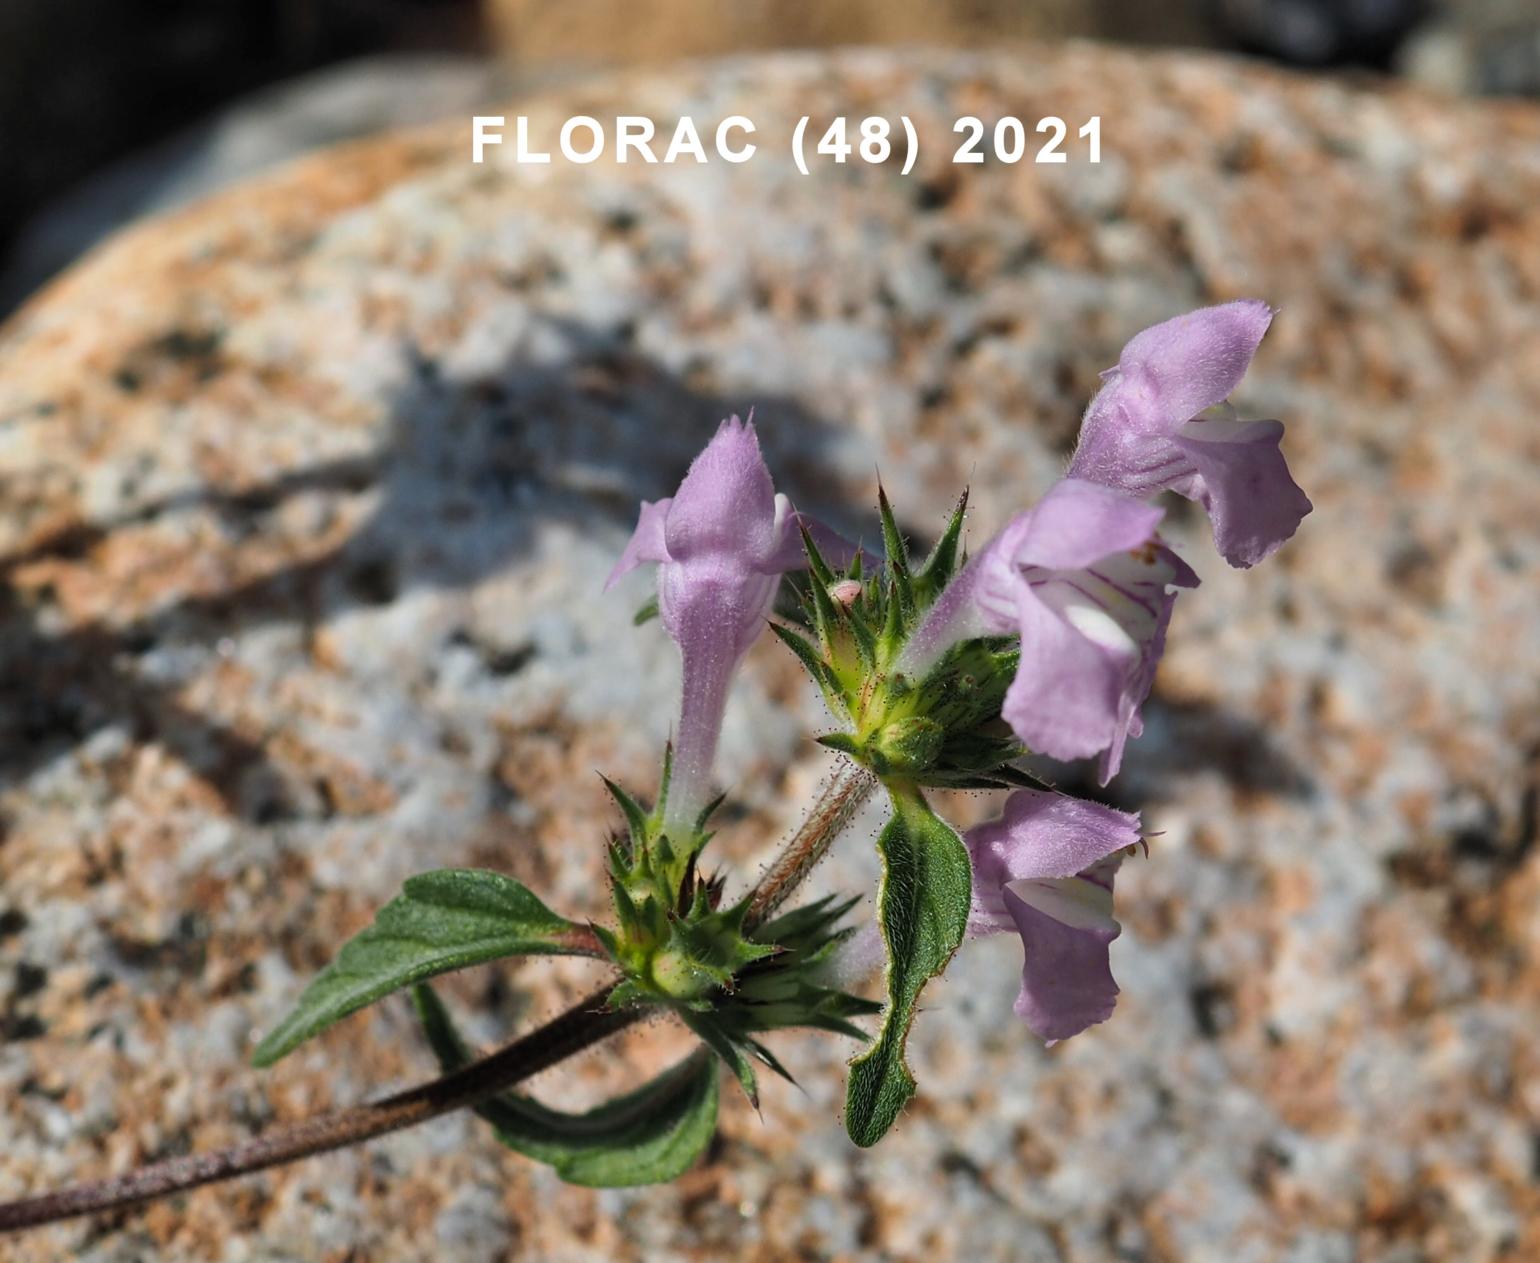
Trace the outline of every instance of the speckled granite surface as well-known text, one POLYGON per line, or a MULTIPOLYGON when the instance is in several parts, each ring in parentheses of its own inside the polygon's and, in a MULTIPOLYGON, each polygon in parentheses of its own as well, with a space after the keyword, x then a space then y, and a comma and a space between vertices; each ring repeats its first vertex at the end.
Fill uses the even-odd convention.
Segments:
MULTIPOLYGON (((894 1136, 870 1154, 850 1148, 837 1120, 844 1046, 797 1037, 778 1044, 806 1090, 770 1087, 763 1121, 734 1100, 707 1163, 662 1191, 568 1189, 459 1119, 154 1208, 5 1242, 15 1260, 720 1259, 1518 1260, 1540 1255, 1540 852, 1535 848, 1540 674, 1540 112, 1360 92, 1213 60, 1068 48, 990 57, 892 54, 743 61, 573 89, 532 112, 751 113, 769 134, 807 111, 905 111, 938 136, 963 112, 1103 114, 1107 160, 1098 168, 950 168, 934 144, 914 177, 859 166, 805 180, 772 153, 733 168, 472 168, 465 125, 341 150, 119 238, 12 321, 0 342, 0 1197, 236 1139, 263 1125, 421 1078, 431 1067, 402 1002, 387 1004, 261 1075, 242 1057, 315 969, 415 869, 455 863, 506 867, 574 913, 597 912, 604 806, 595 768, 646 787, 677 674, 662 632, 628 627, 645 579, 610 599, 598 591, 641 497, 666 492, 720 415, 755 404, 773 467, 797 500, 857 528, 869 522, 876 465, 914 529, 927 530, 971 478, 975 541, 1056 475, 1097 372, 1138 327, 1200 302, 1256 293, 1283 308, 1239 402, 1289 422, 1288 457, 1318 510, 1278 559, 1248 575, 1225 570, 1192 515, 1174 512, 1174 535, 1206 585, 1180 605, 1147 736, 1132 748, 1120 791, 1163 834, 1120 883, 1119 1010, 1113 1022, 1046 1052, 1008 1014, 1018 963, 1008 941, 972 945, 928 1001, 913 1043, 924 1092, 894 1136)), ((802 735, 820 716, 785 654, 763 644, 738 689, 721 768, 743 805, 721 845, 751 869, 823 771, 802 735)), ((593 981, 579 966, 466 974, 450 990, 479 1042, 494 1043, 593 981)), ((540 1087, 573 1102, 669 1056, 674 1035, 658 1027, 540 1087)), ((816 878, 823 886, 871 880, 867 819, 816 878)))

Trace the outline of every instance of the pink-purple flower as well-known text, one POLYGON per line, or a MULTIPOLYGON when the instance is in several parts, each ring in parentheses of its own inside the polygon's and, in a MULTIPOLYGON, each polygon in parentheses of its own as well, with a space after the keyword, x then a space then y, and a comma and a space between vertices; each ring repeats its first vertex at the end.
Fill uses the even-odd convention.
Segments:
POLYGON ((1175 595, 1172 587, 1196 587, 1197 577, 1154 533, 1163 511, 1109 488, 1079 479, 1064 479, 1034 507, 1017 515, 943 592, 906 649, 899 666, 913 674, 924 674, 954 643, 983 636, 1020 635, 1021 662, 1004 702, 1003 716, 1026 747, 1062 760, 1101 754, 1101 779, 1105 784, 1118 770, 1126 740, 1142 731, 1140 708, 1152 685, 1175 595))
POLYGON ((1014 1008, 1036 1034, 1050 1042, 1065 1039, 1111 1016, 1118 990, 1110 969, 1109 946, 1121 931, 1112 911, 1113 879, 1127 849, 1139 842, 1139 818, 1107 807, 1048 792, 1017 790, 1007 799, 1002 815, 965 833, 973 871, 973 903, 968 926, 973 936, 1013 929, 1022 939, 1025 954, 1021 990, 1014 1008))
POLYGON ((1225 401, 1242 379, 1274 314, 1264 302, 1248 300, 1197 310, 1146 329, 1125 345, 1117 366, 1103 374, 1105 383, 1087 409, 1068 475, 1112 486, 1142 497, 1166 488, 1202 504, 1210 515, 1217 548, 1230 564, 1247 568, 1267 556, 1291 536, 1313 505, 1291 478, 1279 444, 1284 428, 1277 420, 1239 421, 1225 401))
POLYGON ((753 426, 734 417, 722 423, 713 439, 692 463, 674 497, 653 503, 643 502, 637 526, 605 587, 644 562, 658 563, 658 607, 662 623, 681 650, 682 696, 678 727, 674 737, 673 772, 664 813, 664 828, 679 837, 690 837, 709 798, 711 772, 732 676, 748 649, 766 624, 782 573, 807 565, 798 525, 807 527, 835 565, 850 561, 853 549, 832 531, 792 511, 786 497, 776 493, 753 426))

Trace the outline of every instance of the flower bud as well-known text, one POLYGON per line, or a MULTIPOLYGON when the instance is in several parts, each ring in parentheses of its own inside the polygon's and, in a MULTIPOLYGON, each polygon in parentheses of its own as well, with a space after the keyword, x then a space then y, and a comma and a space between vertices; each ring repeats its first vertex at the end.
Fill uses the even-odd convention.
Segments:
POLYGON ((836 605, 846 609, 852 607, 862 594, 863 586, 860 581, 853 579, 844 579, 830 586, 828 590, 831 601, 836 605))

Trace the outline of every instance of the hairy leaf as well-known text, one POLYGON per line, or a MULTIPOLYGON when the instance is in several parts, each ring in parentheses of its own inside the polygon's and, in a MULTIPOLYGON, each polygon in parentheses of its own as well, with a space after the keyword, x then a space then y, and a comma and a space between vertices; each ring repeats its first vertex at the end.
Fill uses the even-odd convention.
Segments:
POLYGON ((752 1106, 757 1110, 759 1106, 757 1079, 749 1050, 727 1032, 707 1013, 680 1011, 679 1016, 690 1028, 731 1070, 752 1106))
POLYGON ((793 651, 826 696, 839 697, 839 683, 820 653, 809 641, 795 632, 778 624, 770 623, 770 630, 793 651))
POLYGON ((554 913, 519 881, 487 870, 439 870, 409 878, 400 895, 379 911, 373 924, 347 943, 332 963, 313 979, 294 1009, 261 1043, 252 1057, 258 1068, 271 1065, 308 1039, 352 1013, 405 986, 450 971, 519 954, 595 954, 592 937, 580 927, 554 913))
POLYGON ((649 836, 649 814, 629 793, 616 783, 601 774, 601 780, 621 810, 626 821, 630 841, 633 848, 645 846, 649 836))
POLYGON ((907 627, 911 623, 915 610, 914 580, 911 573, 907 545, 900 531, 890 503, 883 488, 879 482, 879 510, 886 556, 893 594, 903 625, 907 627))
POLYGON ((944 530, 921 569, 918 579, 924 589, 922 595, 926 601, 933 601, 938 593, 949 583, 957 568, 962 530, 965 520, 969 493, 965 488, 944 530))
MULTIPOLYGON (((714 1135, 719 1099, 719 1068, 711 1052, 703 1047, 642 1087, 586 1112, 572 1113, 551 1109, 530 1098, 509 1093, 494 1097, 475 1108, 477 1113, 493 1125, 498 1141, 517 1152, 553 1167, 562 1180, 592 1187, 622 1187, 665 1182, 678 1177, 694 1163, 714 1135)), ((412 994, 429 1041, 445 1073, 458 1069, 471 1059, 441 1001, 428 985, 418 985, 412 994)))
POLYGON ((877 841, 885 867, 876 910, 888 951, 887 1004, 878 1038, 852 1061, 847 1087, 845 1123, 852 1141, 864 1147, 874 1144, 888 1131, 915 1090, 915 1082, 904 1060, 904 1047, 923 985, 943 970, 963 938, 969 910, 972 871, 960 835, 932 812, 917 790, 904 786, 894 790, 894 814, 877 841))

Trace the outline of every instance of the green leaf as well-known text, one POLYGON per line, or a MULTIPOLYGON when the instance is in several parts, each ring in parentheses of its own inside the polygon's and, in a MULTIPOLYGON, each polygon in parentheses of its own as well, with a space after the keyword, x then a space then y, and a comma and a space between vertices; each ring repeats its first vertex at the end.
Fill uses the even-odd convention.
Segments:
POLYGON ((857 759, 865 759, 865 744, 849 733, 830 733, 817 736, 814 741, 822 746, 857 759))
MULTIPOLYGON (((904 603, 896 590, 897 584, 895 580, 894 589, 889 595, 885 611, 883 628, 880 634, 880 639, 884 661, 890 661, 897 657, 904 642, 907 626, 904 610, 904 603)), ((890 688, 902 677, 894 676, 889 683, 890 688)))
POLYGON ((659 616, 659 598, 655 595, 637 609, 633 617, 633 626, 641 626, 659 616))
POLYGON ((952 578, 957 566, 962 529, 965 521, 969 492, 965 489, 948 521, 945 530, 920 570, 918 578, 924 587, 926 600, 933 600, 952 578))
POLYGON ((898 526, 890 502, 885 494, 885 490, 879 483, 879 511, 886 558, 890 567, 895 574, 907 576, 909 572, 909 557, 907 545, 898 526))
MULTIPOLYGON (((519 1153, 553 1167, 564 1181, 592 1187, 622 1187, 667 1182, 682 1174, 696 1161, 714 1135, 719 1101, 719 1071, 714 1057, 703 1047, 642 1087, 586 1112, 572 1113, 551 1109, 530 1098, 508 1093, 487 1100, 475 1112, 492 1124, 499 1141, 519 1153)), ((471 1060, 444 1006, 429 986, 419 984, 412 993, 424 1030, 444 1072, 451 1073, 471 1060)))
POLYGON ((727 1066, 734 1074, 751 1105, 758 1111, 759 1103, 756 1074, 748 1051, 713 1020, 710 1014, 682 1011, 677 1015, 727 1066))
POLYGON ((601 774, 600 778, 625 817, 630 838, 634 847, 643 847, 648 839, 649 825, 649 816, 647 811, 626 791, 616 783, 601 774))
POLYGON ((1022 768, 1007 763, 993 774, 1008 786, 1048 790, 1052 791, 1056 788, 1052 783, 1022 768))
POLYGON ((710 819, 728 798, 728 793, 724 791, 706 805, 701 811, 696 820, 695 829, 697 834, 705 834, 705 828, 710 819))
POLYGON ((868 673, 874 671, 878 664, 878 650, 877 639, 864 614, 859 608, 853 608, 848 614, 848 621, 862 665, 868 673))
POLYGON ((780 1060, 775 1056, 773 1052, 760 1041, 749 1037, 744 1040, 745 1046, 752 1051, 755 1056, 774 1073, 789 1083, 796 1085, 796 1081, 780 1060))
POLYGON ((729 985, 736 974, 751 963, 776 954, 779 949, 773 944, 752 941, 742 936, 741 929, 745 903, 729 910, 714 912, 695 920, 679 919, 671 924, 669 946, 678 952, 682 960, 715 979, 718 985, 729 985))
POLYGON ((916 597, 914 580, 911 572, 908 550, 883 487, 879 484, 879 510, 888 569, 892 584, 892 595, 901 625, 906 628, 912 623, 915 612, 916 597))
POLYGON ((799 524, 799 530, 809 565, 809 571, 815 585, 826 589, 835 582, 835 577, 806 527, 799 524))
POLYGON ((888 952, 888 1001, 879 1035, 866 1051, 852 1060, 847 1087, 845 1124, 852 1141, 864 1147, 873 1145, 889 1130, 915 1090, 915 1082, 904 1060, 904 1048, 919 994, 926 983, 943 970, 963 938, 969 912, 971 875, 967 853, 959 834, 932 812, 918 791, 910 786, 893 787, 894 814, 877 841, 885 867, 876 909, 888 952))
POLYGON ((835 606, 830 595, 828 585, 815 581, 809 591, 812 614, 813 629, 826 653, 830 651, 841 623, 841 613, 835 606))
POLYGON ((373 924, 345 945, 335 960, 311 982, 293 1011, 263 1040, 251 1058, 257 1067, 267 1067, 337 1021, 403 987, 441 973, 520 954, 595 955, 587 931, 553 912, 522 884, 499 873, 483 870, 440 870, 412 877, 404 884, 403 893, 380 910, 373 924))
POLYGON ((672 780, 673 760, 673 744, 671 740, 665 743, 664 755, 656 806, 653 814, 655 819, 660 822, 664 816, 667 799, 672 780))
POLYGON ((630 891, 623 880, 613 880, 612 885, 612 896, 620 929, 625 938, 635 938, 643 925, 642 915, 630 891))
MULTIPOLYGON (((757 941, 776 944, 792 950, 802 950, 808 941, 819 941, 860 902, 860 895, 841 900, 837 895, 827 894, 809 903, 780 914, 754 931, 753 936, 757 941)), ((844 931, 847 936, 855 930, 844 931)))
POLYGON ((839 697, 839 685, 819 651, 805 638, 794 631, 779 624, 771 623, 770 628, 775 635, 792 650, 820 688, 827 696, 839 697))

